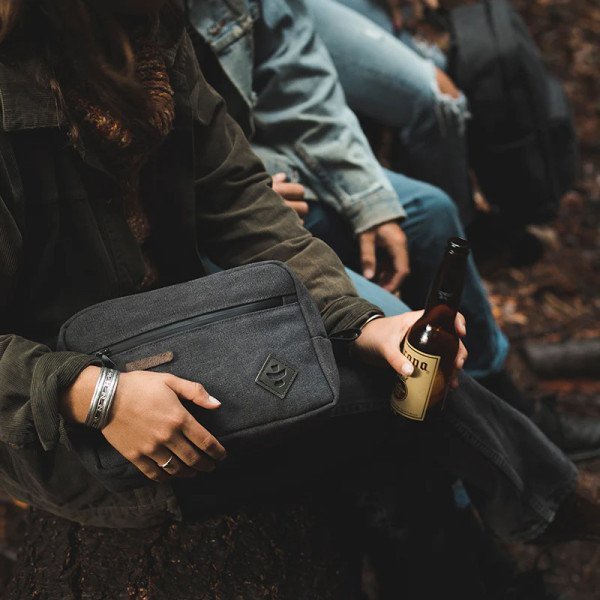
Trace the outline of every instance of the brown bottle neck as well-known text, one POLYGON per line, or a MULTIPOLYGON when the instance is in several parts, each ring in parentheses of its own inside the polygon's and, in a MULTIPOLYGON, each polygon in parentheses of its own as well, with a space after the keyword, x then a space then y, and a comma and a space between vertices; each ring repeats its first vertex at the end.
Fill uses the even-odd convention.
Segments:
POLYGON ((453 331, 455 317, 460 304, 466 272, 467 256, 457 254, 451 251, 447 251, 441 263, 429 293, 426 304, 424 318, 429 316, 438 324, 453 331))

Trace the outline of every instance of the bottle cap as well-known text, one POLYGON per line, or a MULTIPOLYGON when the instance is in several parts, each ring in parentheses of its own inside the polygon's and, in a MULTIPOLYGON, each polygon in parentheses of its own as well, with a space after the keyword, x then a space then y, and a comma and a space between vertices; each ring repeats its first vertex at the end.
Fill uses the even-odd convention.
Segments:
POLYGON ((447 245, 447 251, 453 254, 461 256, 468 256, 470 250, 470 246, 467 240, 459 237, 453 237, 448 240, 447 245))

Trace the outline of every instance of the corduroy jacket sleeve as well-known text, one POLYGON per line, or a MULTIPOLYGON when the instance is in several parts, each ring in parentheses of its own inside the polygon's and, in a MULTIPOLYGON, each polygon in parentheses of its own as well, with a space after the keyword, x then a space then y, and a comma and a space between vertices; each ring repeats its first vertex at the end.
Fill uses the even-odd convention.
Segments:
MULTIPOLYGON (((359 298, 338 257, 326 244, 315 238, 304 228, 295 212, 284 205, 281 197, 269 187, 271 180, 260 161, 252 151, 241 129, 227 113, 224 102, 205 80, 195 59, 188 56, 189 67, 188 76, 192 84, 192 111, 196 106, 195 133, 195 159, 197 228, 199 240, 210 258, 218 265, 226 268, 264 260, 275 260, 286 262, 298 275, 310 291, 321 313, 329 333, 361 325, 370 316, 381 313, 379 308, 359 298)), ((182 52, 194 54, 188 36, 182 44, 182 52)))
POLYGON ((2 196, 0 200, 0 441, 14 448, 20 448, 26 445, 39 444, 46 450, 54 448, 61 437, 62 423, 58 408, 60 390, 69 385, 83 369, 94 361, 94 357, 62 352, 52 352, 48 347, 11 333, 10 315, 14 312, 15 292, 23 261, 23 238, 19 216, 18 203, 14 193, 14 172, 11 178, 8 165, 10 149, 4 134, 0 131, 0 178, 2 182, 2 196))

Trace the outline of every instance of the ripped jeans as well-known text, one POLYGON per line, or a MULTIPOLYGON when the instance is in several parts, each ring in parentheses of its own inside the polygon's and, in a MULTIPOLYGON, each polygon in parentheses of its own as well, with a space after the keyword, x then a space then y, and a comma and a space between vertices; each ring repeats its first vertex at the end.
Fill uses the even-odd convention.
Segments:
POLYGON ((407 175, 432 184, 444 190, 458 205, 463 223, 467 225, 472 215, 472 191, 468 171, 465 125, 468 115, 467 99, 462 95, 455 99, 441 92, 436 81, 435 66, 431 59, 425 58, 403 42, 408 42, 415 47, 413 38, 402 41, 373 21, 378 20, 389 25, 385 11, 369 0, 306 0, 314 17, 315 28, 325 43, 333 59, 349 104, 355 111, 385 125, 395 128, 399 133, 407 175), (368 11, 368 19, 356 10, 368 11))
POLYGON ((408 30, 403 28, 399 31, 395 31, 389 11, 382 0, 336 0, 339 2, 361 14, 390 34, 394 36, 411 49, 424 58, 430 60, 440 69, 444 71, 448 68, 448 59, 442 50, 437 46, 421 38, 412 35, 408 30))

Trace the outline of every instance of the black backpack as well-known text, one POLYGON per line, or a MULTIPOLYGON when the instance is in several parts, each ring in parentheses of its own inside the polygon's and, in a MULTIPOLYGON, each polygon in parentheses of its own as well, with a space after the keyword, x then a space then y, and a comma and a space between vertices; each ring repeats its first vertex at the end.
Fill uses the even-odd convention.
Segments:
POLYGON ((577 151, 575 132, 568 102, 559 82, 548 73, 524 22, 506 0, 482 0, 475 4, 458 7, 449 12, 453 43, 450 59, 450 74, 469 99, 472 118, 468 126, 470 161, 485 195, 494 208, 516 222, 523 224, 547 221, 555 215, 561 197, 572 185, 576 173, 577 151))

